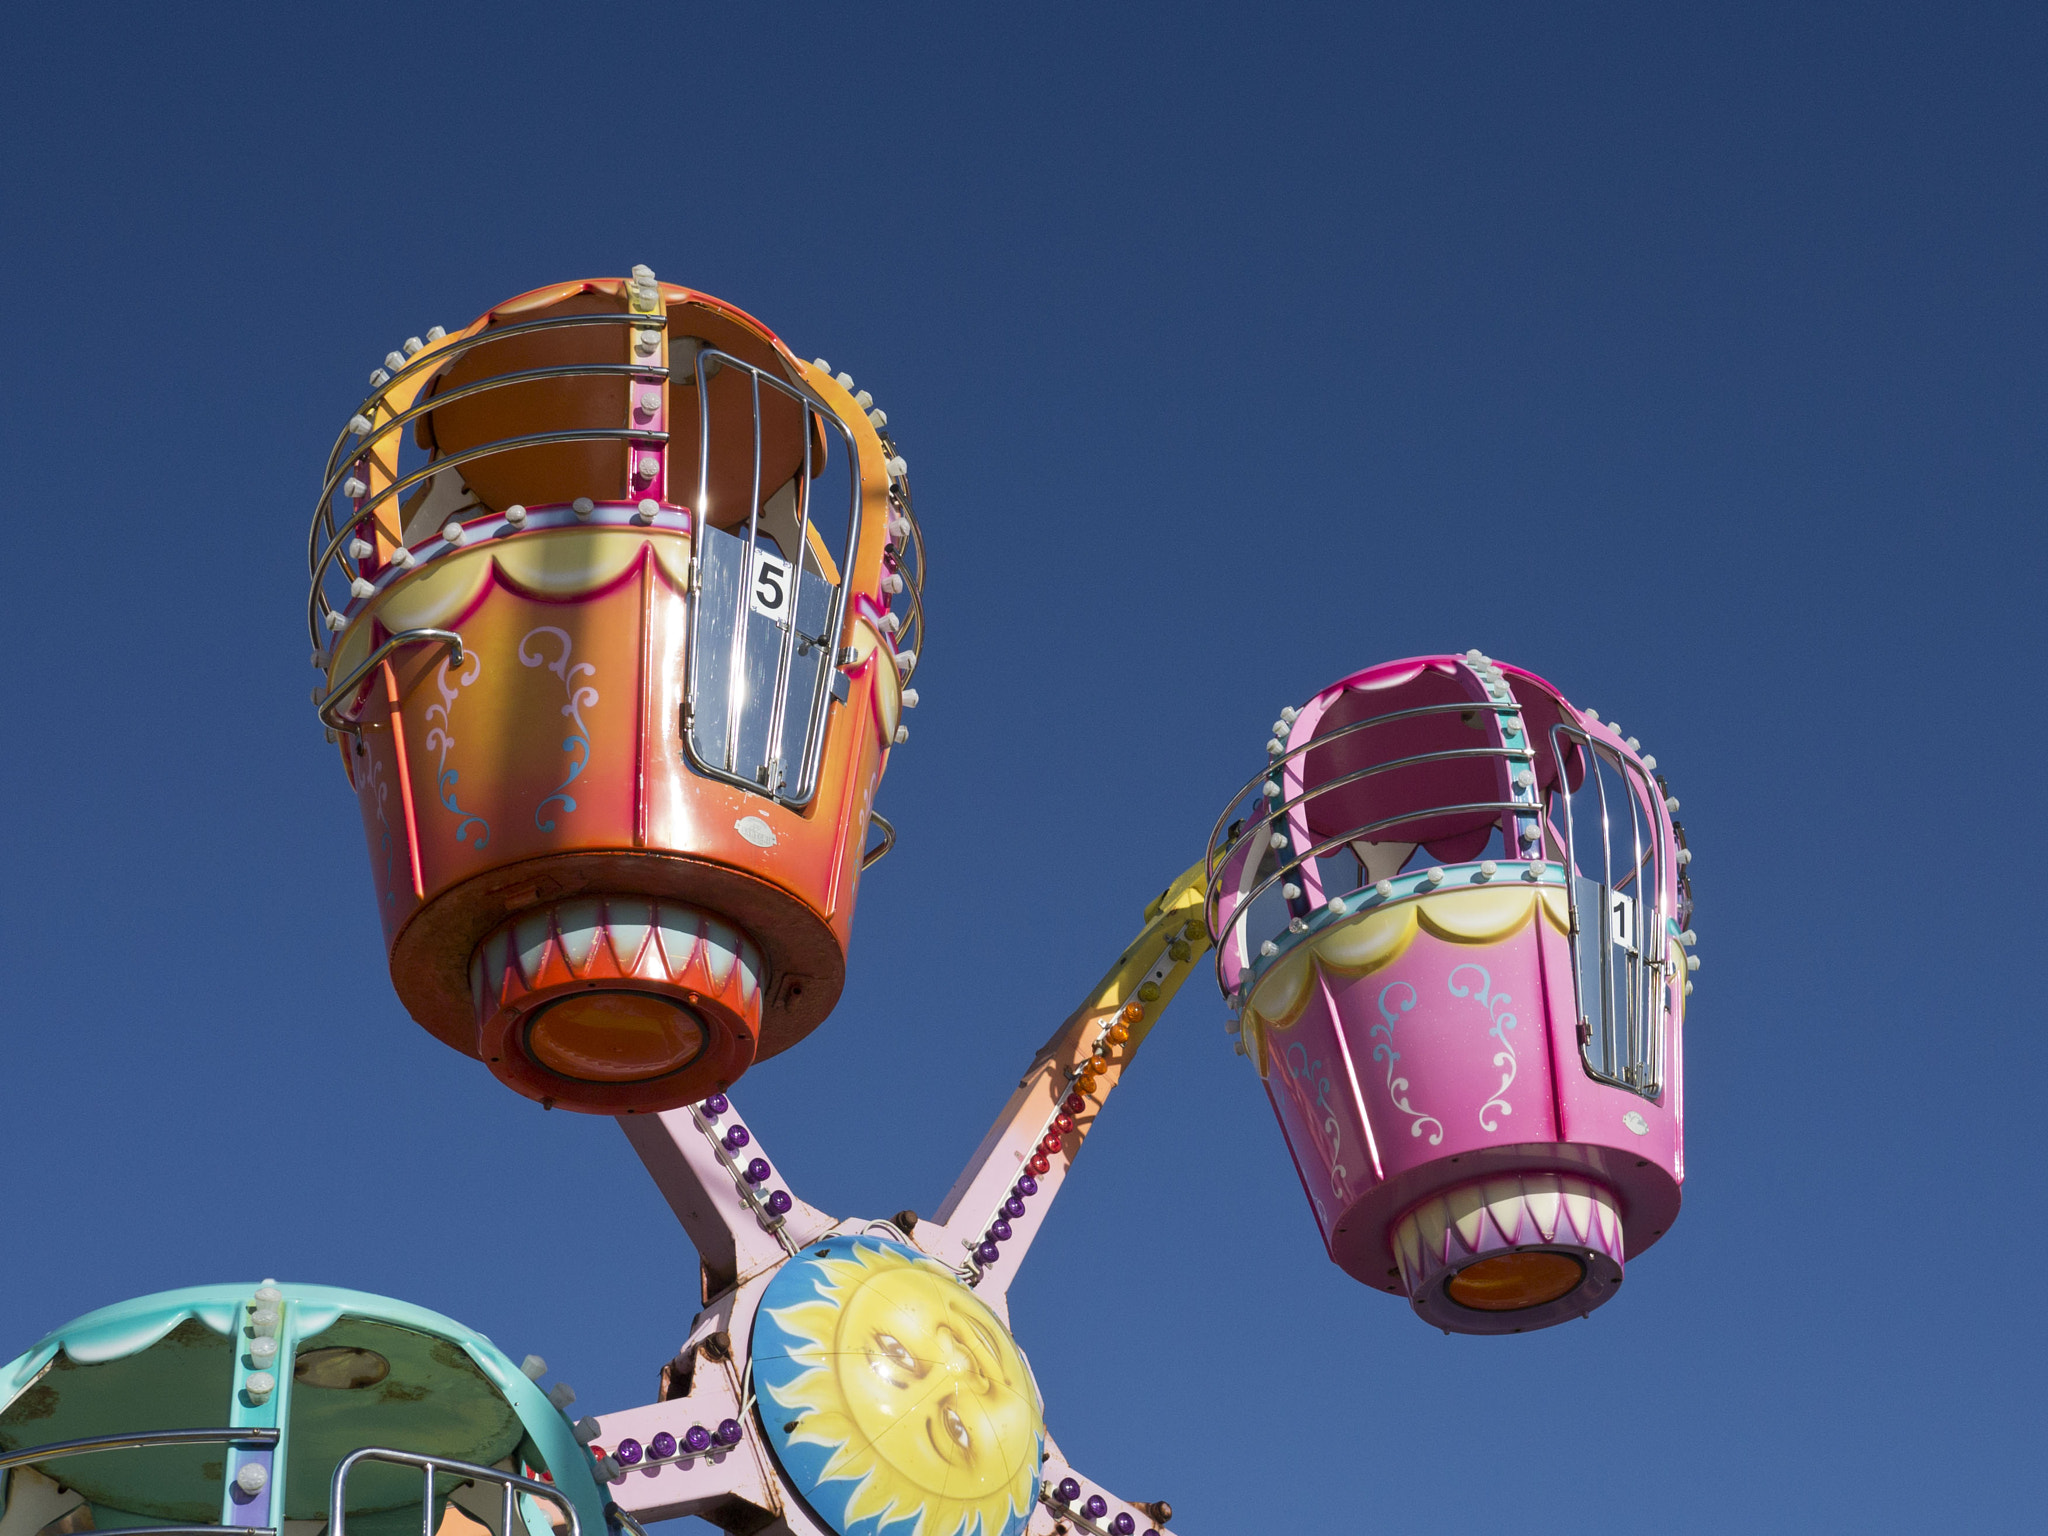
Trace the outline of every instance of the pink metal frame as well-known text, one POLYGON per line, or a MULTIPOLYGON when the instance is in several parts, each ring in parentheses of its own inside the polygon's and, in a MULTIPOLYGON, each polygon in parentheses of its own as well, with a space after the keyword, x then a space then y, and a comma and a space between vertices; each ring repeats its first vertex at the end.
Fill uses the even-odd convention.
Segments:
MULTIPOLYGON (((1202 950, 1199 867, 1156 908, 1150 923, 1093 995, 1043 1045, 934 1217, 912 1223, 832 1215, 794 1197, 777 1213, 743 1174, 745 1160, 768 1155, 729 1098, 716 1114, 717 1099, 660 1114, 620 1116, 619 1124, 701 1256, 709 1299, 676 1360, 689 1376, 683 1395, 599 1416, 597 1443, 608 1450, 629 1437, 644 1447, 665 1431, 682 1446, 689 1428, 734 1420, 744 1427, 739 1444, 623 1469, 609 1491, 624 1512, 642 1522, 722 1512, 737 1503, 767 1514, 766 1536, 832 1536, 788 1484, 747 1411, 748 1360, 757 1309, 782 1264, 822 1238, 880 1228, 952 1269, 1007 1324, 1007 1289, 1110 1089, 1202 950), (1010 1232, 993 1263, 977 1256, 1010 1191, 1036 1157, 1046 1164, 1022 1216, 1007 1218, 1010 1232), (1125 1026, 1131 1037, 1101 1066, 1095 1046, 1135 1002, 1145 1017, 1125 1026), (1080 1114, 1067 1112, 1084 1064, 1097 1083, 1080 1114), (735 1127, 747 1130, 743 1153, 729 1152, 726 1139, 735 1127)), ((1167 1532, 1154 1508, 1121 1498, 1074 1469, 1049 1432, 1030 1536, 1052 1536, 1059 1530, 1112 1536, 1112 1522, 1127 1512, 1140 1533, 1167 1532), (1055 1491, 1070 1477, 1082 1487, 1078 1498, 1061 1502, 1055 1491), (1108 1508, 1093 1519, 1082 1510, 1090 1495, 1099 1495, 1108 1508)))

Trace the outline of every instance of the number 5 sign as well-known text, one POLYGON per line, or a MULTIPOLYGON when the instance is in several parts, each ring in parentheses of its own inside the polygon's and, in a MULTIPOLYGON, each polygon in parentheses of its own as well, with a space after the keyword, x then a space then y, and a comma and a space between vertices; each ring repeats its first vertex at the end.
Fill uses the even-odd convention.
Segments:
POLYGON ((757 548, 754 552, 750 597, 752 610, 780 624, 789 621, 794 583, 794 573, 791 565, 757 548))

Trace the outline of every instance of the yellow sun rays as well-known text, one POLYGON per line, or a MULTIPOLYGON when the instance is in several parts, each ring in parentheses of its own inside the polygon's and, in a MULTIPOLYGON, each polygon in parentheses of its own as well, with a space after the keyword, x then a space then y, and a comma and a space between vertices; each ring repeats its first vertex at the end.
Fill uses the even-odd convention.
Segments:
POLYGON ((987 1536, 1021 1527, 1034 1503, 1043 1412, 1026 1364, 1001 1322, 966 1288, 931 1262, 872 1242, 854 1244, 847 1257, 816 1258, 805 1269, 818 1283, 818 1295, 765 1313, 794 1340, 786 1359, 802 1371, 791 1380, 761 1384, 766 1397, 794 1418, 786 1443, 827 1452, 816 1481, 853 1480, 839 1527, 873 1517, 881 1525, 914 1520, 907 1536, 987 1536))

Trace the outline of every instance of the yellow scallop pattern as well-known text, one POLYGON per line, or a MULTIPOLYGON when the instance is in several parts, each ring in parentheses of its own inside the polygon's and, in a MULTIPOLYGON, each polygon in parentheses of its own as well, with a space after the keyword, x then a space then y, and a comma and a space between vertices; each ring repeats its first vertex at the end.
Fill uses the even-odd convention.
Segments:
POLYGON ((1318 971, 1352 980, 1375 972, 1401 958, 1421 930, 1455 944, 1492 944, 1508 939, 1528 924, 1540 907, 1551 926, 1561 934, 1570 931, 1565 894, 1560 888, 1498 885, 1434 894, 1372 910, 1326 927, 1313 940, 1295 947, 1262 977, 1243 1013, 1243 1025, 1249 1049, 1263 1076, 1268 1069, 1266 1033, 1292 1024, 1306 1009, 1318 971))

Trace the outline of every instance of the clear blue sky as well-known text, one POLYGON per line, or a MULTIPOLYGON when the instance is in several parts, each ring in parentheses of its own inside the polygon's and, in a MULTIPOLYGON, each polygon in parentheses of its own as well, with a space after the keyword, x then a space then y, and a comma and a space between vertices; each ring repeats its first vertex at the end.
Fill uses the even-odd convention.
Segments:
POLYGON ((1444 1338, 1327 1264, 1255 1076, 1228 1048, 1214 991, 1189 988, 1116 1098, 1013 1296, 1058 1437, 1081 1467, 1134 1498, 1169 1497, 1188 1536, 1491 1526, 1532 1533, 2010 1529, 2040 1521, 2043 1221, 2042 895, 2027 852, 2042 756, 2045 14, 2038 6, 725 7, 342 6, 23 8, 7 22, 0 219, 8 397, 0 419, 5 852, 0 908, 1 1357, 88 1307, 176 1284, 275 1274, 402 1295, 548 1357, 594 1409, 645 1401, 695 1307, 695 1260, 612 1124, 532 1107, 408 1022, 387 987, 353 801, 307 704, 303 546, 317 470, 377 358, 404 338, 550 280, 651 267, 736 301, 876 393, 912 462, 932 559, 923 705, 881 795, 902 842, 864 885, 849 990, 819 1035, 747 1078, 741 1100, 807 1198, 839 1211, 932 1210, 1032 1050, 1108 962, 1254 762, 1275 708, 1369 661, 1470 645, 1535 669, 1637 733, 1670 772, 1694 847, 1703 968, 1690 1022, 1687 1209, 1593 1320, 1521 1339, 1444 1338))

